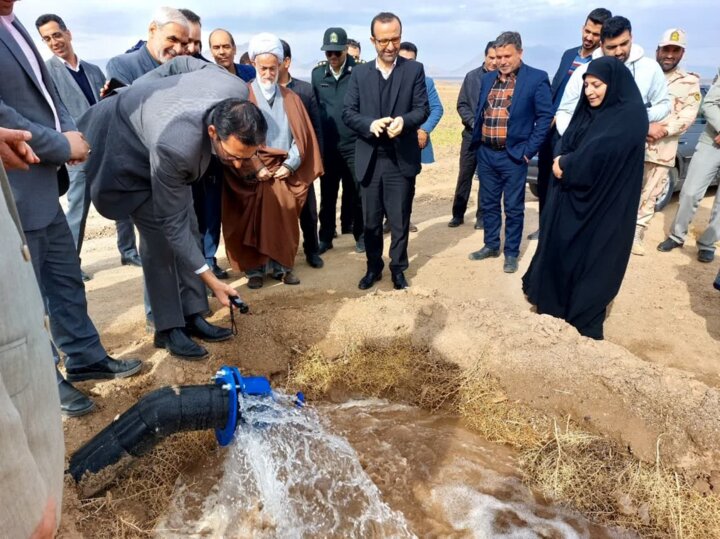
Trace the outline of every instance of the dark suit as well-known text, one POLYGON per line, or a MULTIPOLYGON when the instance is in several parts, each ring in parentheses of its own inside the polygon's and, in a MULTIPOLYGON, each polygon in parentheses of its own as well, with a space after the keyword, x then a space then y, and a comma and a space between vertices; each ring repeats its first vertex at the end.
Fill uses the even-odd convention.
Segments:
POLYGON ((509 116, 505 146, 496 150, 481 142, 485 109, 488 105, 488 96, 499 75, 498 71, 489 72, 482 77, 471 145, 478 148, 478 172, 481 178, 481 204, 483 215, 485 246, 495 250, 500 248, 501 205, 504 201, 505 217, 505 255, 515 257, 519 255, 524 216, 524 200, 528 161, 535 155, 545 139, 553 117, 549 80, 546 72, 521 64, 518 70, 513 96, 508 110, 509 116))
MULTIPOLYGON (((303 249, 306 255, 313 254, 317 254, 319 250, 318 227, 318 218, 317 203, 314 184, 309 187, 307 198, 300 215, 300 224, 303 235, 303 249)), ((323 144, 321 122, 319 110, 312 86, 310 83, 292 77, 286 87, 296 93, 300 98, 307 111, 314 129, 319 146, 322 152, 323 144)))
POLYGON ((75 130, 75 124, 57 95, 55 87, 44 63, 25 28, 16 20, 13 24, 32 50, 40 68, 42 80, 37 79, 34 71, 14 37, 0 23, 0 125, 7 128, 28 130, 34 135, 30 143, 41 163, 30 166, 30 171, 10 171, 8 175, 14 198, 31 253, 35 274, 49 314, 54 341, 66 356, 66 367, 83 368, 104 359, 107 355, 96 330, 87 313, 87 303, 74 241, 59 202, 58 179, 57 169, 70 159, 70 148, 67 139, 57 131, 53 111, 43 94, 43 87, 49 94, 59 117, 62 132, 75 130))
MULTIPOLYGON (((463 125, 462 139, 460 151, 458 176, 453 203, 452 214, 454 218, 463 219, 467 207, 473 180, 477 167, 476 151, 470 148, 480 88, 481 78, 487 71, 482 66, 467 73, 462 84, 457 101, 457 110, 463 125)), ((482 214, 479 196, 476 214, 476 220, 481 219, 482 214)))
POLYGON ((113 219, 130 216, 139 230, 142 239, 140 253, 156 330, 160 331, 185 326, 185 317, 208 310, 204 284, 196 274, 206 263, 200 246, 190 184, 202 176, 210 162, 211 144, 207 131, 208 112, 225 97, 248 98, 246 83, 222 68, 190 57, 177 57, 91 109, 80 121, 94 150, 87 166, 88 177, 92 178, 91 194, 93 202, 101 215, 113 219))
POLYGON ((405 271, 408 266, 407 250, 411 209, 415 180, 421 169, 421 152, 417 139, 417 130, 430 115, 423 64, 399 57, 388 79, 384 81, 375 61, 359 65, 353 70, 344 102, 343 119, 346 125, 357 133, 355 160, 356 176, 362 187, 362 198, 368 271, 380 273, 384 265, 382 260, 383 240, 383 216, 387 215, 391 230, 390 269, 394 274, 405 271), (391 140, 385 132, 378 138, 369 131, 373 121, 387 116, 394 117, 402 116, 404 123, 401 134, 391 140))
MULTIPOLYGON (((537 183, 539 203, 539 210, 541 214, 545 204, 549 182, 552 172, 553 150, 560 137, 554 125, 550 130, 538 153, 538 176, 537 183)), ((556 111, 561 101, 564 90, 571 75, 569 71, 576 56, 581 48, 580 46, 566 50, 563 54, 560 63, 551 83, 551 92, 553 108, 553 113, 556 111)))

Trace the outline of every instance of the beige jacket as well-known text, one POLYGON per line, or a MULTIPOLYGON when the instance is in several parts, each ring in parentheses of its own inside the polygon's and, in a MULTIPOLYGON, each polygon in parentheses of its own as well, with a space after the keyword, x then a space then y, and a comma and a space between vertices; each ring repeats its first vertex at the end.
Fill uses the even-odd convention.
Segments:
POLYGON ((22 231, 18 229, 19 220, 4 169, 0 163, 0 292, 2 307, 0 314, 0 537, 28 538, 39 522, 49 497, 53 497, 57 505, 57 522, 59 523, 62 493, 64 458, 64 446, 58 390, 48 332, 45 327, 44 307, 22 231))
POLYGON ((668 132, 667 136, 654 143, 646 143, 646 150, 645 161, 669 167, 674 166, 680 136, 690 127, 695 120, 701 103, 701 97, 698 76, 677 68, 665 74, 671 101, 671 113, 658 123, 665 126, 668 132))

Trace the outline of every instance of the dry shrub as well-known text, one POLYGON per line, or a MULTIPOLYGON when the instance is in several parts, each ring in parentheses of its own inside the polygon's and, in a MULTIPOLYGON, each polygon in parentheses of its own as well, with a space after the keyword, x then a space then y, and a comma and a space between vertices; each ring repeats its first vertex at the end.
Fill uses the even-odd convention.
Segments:
POLYGON ((673 537, 686 539, 720 537, 720 496, 703 494, 693 488, 694 479, 662 466, 659 455, 655 465, 648 465, 619 450, 615 441, 578 430, 568 421, 563 431, 553 420, 520 403, 509 401, 498 384, 486 370, 482 355, 472 367, 463 371, 427 350, 414 346, 406 339, 349 345, 338 358, 326 358, 316 349, 311 350, 292 367, 288 382, 293 388, 301 389, 312 399, 326 398, 337 391, 369 397, 380 397, 412 403, 433 411, 442 410, 462 417, 467 426, 489 440, 510 445, 521 452, 520 463, 528 483, 548 497, 579 511, 597 523, 632 529, 649 538, 673 537))
POLYGON ((83 499, 79 499, 79 510, 76 514, 76 528, 86 536, 100 539, 109 538, 124 538, 149 537, 158 519, 166 513, 176 481, 189 466, 205 459, 210 452, 217 448, 217 444, 211 431, 203 431, 177 434, 169 437, 146 455, 135 460, 133 466, 123 474, 117 477, 112 487, 102 497, 83 499))
POLYGON ((716 495, 705 495, 693 488, 694 478, 662 467, 658 442, 658 456, 655 465, 644 464, 625 452, 618 451, 617 444, 609 439, 574 430, 569 420, 563 430, 555 422, 552 436, 543 443, 527 449, 523 453, 521 462, 529 482, 539 486, 545 494, 578 510, 596 522, 615 525, 636 530, 642 537, 655 538, 673 537, 680 538, 700 538, 720 537, 720 498, 716 495))

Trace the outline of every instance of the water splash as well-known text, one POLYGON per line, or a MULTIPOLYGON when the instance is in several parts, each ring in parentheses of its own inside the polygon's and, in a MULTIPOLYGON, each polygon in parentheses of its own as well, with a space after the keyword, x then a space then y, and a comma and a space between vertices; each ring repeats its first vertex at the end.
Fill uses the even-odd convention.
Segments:
MULTIPOLYGON (((323 426, 317 413, 310 407, 299 409, 288 405, 287 399, 281 396, 277 401, 247 399, 240 404, 245 423, 240 425, 225 460, 223 476, 213 493, 202 503, 202 516, 192 525, 184 518, 167 520, 162 535, 167 538, 171 520, 183 522, 183 535, 196 534, 217 537, 259 537, 276 538, 337 537, 413 537, 402 514, 394 511, 383 501, 379 490, 364 471, 357 454, 345 438, 332 434, 323 426)), ((176 506, 182 513, 184 503, 178 499, 176 506)))

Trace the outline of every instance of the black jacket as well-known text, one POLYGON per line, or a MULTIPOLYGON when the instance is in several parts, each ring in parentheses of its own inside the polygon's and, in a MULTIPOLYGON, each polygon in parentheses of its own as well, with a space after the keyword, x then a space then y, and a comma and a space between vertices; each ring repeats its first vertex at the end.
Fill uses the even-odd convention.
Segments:
POLYGON ((299 96, 310 118, 322 154, 323 148, 323 139, 321 119, 317 102, 311 84, 305 81, 291 77, 290 81, 286 87, 291 90, 299 96))
POLYGON ((457 101, 457 110, 466 132, 470 135, 473 130, 478 100, 480 92, 481 80, 483 74, 487 72, 483 65, 467 73, 462 84, 457 101))
MULTIPOLYGON (((418 144, 417 130, 430 115, 424 69, 422 63, 398 57, 390 81, 391 117, 403 116, 404 125, 401 134, 392 140, 400 172, 407 177, 415 177, 421 170, 421 151, 418 144)), ((372 171, 370 166, 380 140, 370 132, 370 124, 383 116, 380 109, 380 90, 376 65, 375 61, 357 66, 353 71, 344 104, 343 119, 346 124, 357 133, 355 161, 356 175, 361 184, 368 184, 372 171)))
POLYGON ((323 156, 334 151, 353 151, 357 134, 345 124, 342 117, 344 100, 350 80, 352 72, 356 65, 354 59, 348 55, 345 66, 338 80, 334 78, 328 64, 324 62, 313 69, 312 76, 312 87, 317 101, 323 134, 323 138, 328 147, 324 149, 323 156))

